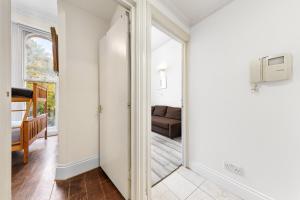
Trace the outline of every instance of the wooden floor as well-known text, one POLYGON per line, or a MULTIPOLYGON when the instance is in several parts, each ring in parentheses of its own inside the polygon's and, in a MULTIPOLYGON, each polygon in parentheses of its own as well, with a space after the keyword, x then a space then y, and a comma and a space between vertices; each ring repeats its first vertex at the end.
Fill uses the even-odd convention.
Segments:
POLYGON ((25 166, 22 161, 23 156, 23 152, 16 152, 12 153, 12 199, 15 200, 89 200, 121 200, 123 198, 112 183, 100 168, 88 172, 65 181, 55 182, 55 170, 57 146, 57 137, 49 137, 48 140, 40 139, 30 146, 29 163, 25 166))

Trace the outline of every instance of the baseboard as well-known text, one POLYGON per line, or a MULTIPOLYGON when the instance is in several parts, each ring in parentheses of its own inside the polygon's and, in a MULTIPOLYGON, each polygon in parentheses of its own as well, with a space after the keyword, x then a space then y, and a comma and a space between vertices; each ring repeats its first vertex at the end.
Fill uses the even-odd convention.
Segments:
POLYGON ((274 198, 270 197, 269 196, 262 193, 253 188, 243 184, 235 180, 234 179, 224 175, 215 170, 211 169, 204 165, 199 163, 191 162, 190 163, 190 167, 193 171, 206 178, 212 181, 231 192, 238 195, 244 199, 247 200, 275 200, 274 198))
POLYGON ((92 156, 90 158, 76 162, 71 163, 67 164, 58 165, 56 168, 56 180, 65 180, 67 179, 83 173, 99 167, 99 157, 97 156, 92 156))

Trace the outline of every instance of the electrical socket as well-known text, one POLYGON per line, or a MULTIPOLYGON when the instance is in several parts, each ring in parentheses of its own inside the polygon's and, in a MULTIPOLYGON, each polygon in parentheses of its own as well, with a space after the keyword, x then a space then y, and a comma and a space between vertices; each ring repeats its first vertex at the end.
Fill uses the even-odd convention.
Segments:
POLYGON ((244 171, 243 168, 237 166, 233 164, 228 162, 224 162, 224 168, 230 172, 240 176, 243 176, 244 175, 244 171))

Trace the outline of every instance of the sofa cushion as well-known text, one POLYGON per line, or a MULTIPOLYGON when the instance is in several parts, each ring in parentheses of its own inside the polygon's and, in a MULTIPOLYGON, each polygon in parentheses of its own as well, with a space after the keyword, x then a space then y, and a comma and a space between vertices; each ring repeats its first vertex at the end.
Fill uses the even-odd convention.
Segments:
POLYGON ((152 125, 155 126, 166 129, 170 128, 169 127, 169 125, 181 123, 179 120, 171 119, 163 117, 157 116, 152 116, 152 125))
POLYGON ((169 107, 168 106, 167 111, 165 117, 168 118, 172 119, 181 120, 181 108, 169 107))
POLYGON ((165 116, 166 110, 167 110, 167 106, 155 106, 155 108, 153 112, 153 115, 156 116, 161 116, 161 117, 165 116))

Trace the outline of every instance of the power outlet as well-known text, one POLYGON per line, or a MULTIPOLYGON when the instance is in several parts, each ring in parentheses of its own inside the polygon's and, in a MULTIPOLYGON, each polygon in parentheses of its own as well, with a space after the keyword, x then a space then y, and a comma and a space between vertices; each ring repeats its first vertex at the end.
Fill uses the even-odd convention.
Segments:
POLYGON ((233 164, 228 162, 224 162, 224 168, 232 173, 236 174, 237 175, 242 176, 244 175, 244 171, 243 168, 237 166, 233 164))

